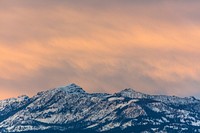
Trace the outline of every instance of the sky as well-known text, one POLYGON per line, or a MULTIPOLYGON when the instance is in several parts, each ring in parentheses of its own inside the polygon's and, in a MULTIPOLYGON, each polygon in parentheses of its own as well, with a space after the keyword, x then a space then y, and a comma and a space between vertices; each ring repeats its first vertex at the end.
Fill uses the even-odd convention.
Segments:
POLYGON ((152 94, 159 94, 174 95, 183 97, 192 95, 200 98, 200 0, 195 0, 191 1, 185 0, 108 0, 25 0, 0 0, 0 99, 3 99, 24 94, 31 96, 38 92, 72 83, 75 83, 82 87, 88 92, 99 92, 114 93, 127 88, 132 88, 137 91, 152 94))

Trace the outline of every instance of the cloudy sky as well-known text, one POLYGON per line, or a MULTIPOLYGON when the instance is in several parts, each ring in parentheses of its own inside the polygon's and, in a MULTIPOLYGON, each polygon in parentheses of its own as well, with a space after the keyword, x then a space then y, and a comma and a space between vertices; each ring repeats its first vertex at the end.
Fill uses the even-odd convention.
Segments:
POLYGON ((162 0, 70 0, 0 0, 0 99, 11 97, 15 97, 22 94, 34 95, 36 92, 60 86, 66 85, 73 82, 81 86, 88 92, 104 92, 113 93, 129 87, 133 88, 138 91, 153 94, 165 94, 183 96, 187 96, 194 95, 200 98, 200 0, 195 0, 191 1, 185 0, 162 0))

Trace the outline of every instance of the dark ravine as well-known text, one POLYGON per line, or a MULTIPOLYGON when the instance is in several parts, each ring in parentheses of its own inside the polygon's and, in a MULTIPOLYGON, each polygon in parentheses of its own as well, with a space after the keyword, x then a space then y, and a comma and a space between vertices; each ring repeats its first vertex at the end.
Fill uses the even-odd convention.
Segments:
POLYGON ((18 132, 23 133, 66 133, 86 133, 90 132, 95 133, 101 132, 106 133, 114 133, 118 132, 133 133, 143 132, 148 133, 158 132, 162 133, 173 132, 200 132, 200 100, 193 97, 180 98, 180 97, 160 95, 150 95, 137 92, 131 89, 126 89, 120 92, 114 94, 96 93, 91 94, 84 91, 82 88, 75 84, 69 84, 71 85, 56 88, 51 90, 40 92, 36 95, 30 98, 26 96, 22 96, 17 98, 12 98, 0 101, 0 132, 5 133, 9 132, 14 133, 18 132))

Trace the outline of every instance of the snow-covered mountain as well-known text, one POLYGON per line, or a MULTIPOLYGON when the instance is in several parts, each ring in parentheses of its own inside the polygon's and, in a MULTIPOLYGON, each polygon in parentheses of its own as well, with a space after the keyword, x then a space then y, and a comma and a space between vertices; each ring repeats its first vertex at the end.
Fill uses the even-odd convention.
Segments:
POLYGON ((30 98, 27 95, 0 101, 0 133, 9 132, 47 133, 52 132, 93 132, 125 132, 132 133, 144 132, 148 133, 155 132, 200 132, 200 100, 193 97, 180 98, 180 97, 160 95, 149 95, 138 92, 131 89, 126 89, 120 92, 114 94, 96 93, 87 93, 82 88, 75 84, 69 84, 71 85, 56 88, 51 90, 40 92, 36 95, 30 98))

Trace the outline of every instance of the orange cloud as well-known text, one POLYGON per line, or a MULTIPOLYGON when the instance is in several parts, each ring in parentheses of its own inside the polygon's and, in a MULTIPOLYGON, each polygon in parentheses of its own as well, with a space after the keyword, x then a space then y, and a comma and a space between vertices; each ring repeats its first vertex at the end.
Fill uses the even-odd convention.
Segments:
POLYGON ((185 1, 182 3, 170 1, 171 2, 135 2, 127 0, 126 2, 115 1, 105 2, 93 1, 88 0, 84 3, 77 4, 72 1, 63 1, 57 2, 53 0, 49 0, 50 3, 19 0, 21 1, 10 3, 1 0, 0 7, 0 54, 0 89, 3 93, 1 97, 7 97, 9 92, 14 92, 8 96, 15 96, 19 94, 27 94, 32 95, 38 91, 73 82, 81 85, 90 92, 104 91, 113 93, 127 87, 133 87, 138 90, 150 93, 159 94, 157 93, 185 96, 189 94, 199 96, 198 92, 198 88, 200 84, 199 69, 200 65, 199 60, 200 55, 199 51, 200 33, 200 20, 190 16, 198 16, 199 2, 188 4, 192 7, 185 6, 189 3, 185 1), (184 89, 186 91, 179 91, 184 89))

